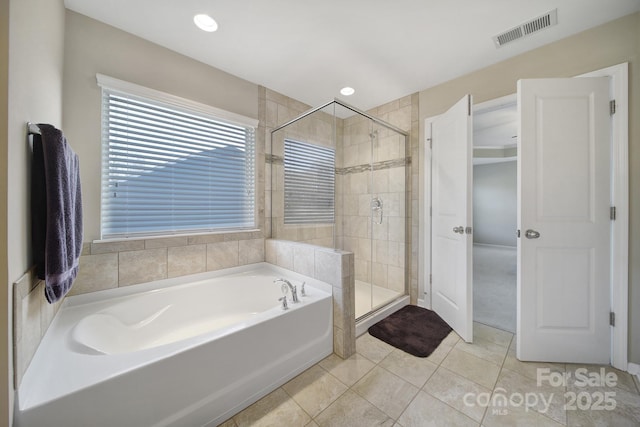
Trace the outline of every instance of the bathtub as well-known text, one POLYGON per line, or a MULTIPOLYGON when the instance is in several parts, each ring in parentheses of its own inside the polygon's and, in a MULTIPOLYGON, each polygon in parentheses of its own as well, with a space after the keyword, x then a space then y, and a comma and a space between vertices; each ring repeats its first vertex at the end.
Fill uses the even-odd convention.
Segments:
POLYGON ((331 287, 325 283, 265 263, 143 284, 66 298, 48 330, 24 376, 18 391, 15 425, 21 427, 44 426, 216 426, 333 352, 331 287), (272 281, 284 276, 300 289, 301 282, 306 281, 306 294, 297 305, 289 303, 289 310, 283 310, 280 302, 281 286, 272 281))

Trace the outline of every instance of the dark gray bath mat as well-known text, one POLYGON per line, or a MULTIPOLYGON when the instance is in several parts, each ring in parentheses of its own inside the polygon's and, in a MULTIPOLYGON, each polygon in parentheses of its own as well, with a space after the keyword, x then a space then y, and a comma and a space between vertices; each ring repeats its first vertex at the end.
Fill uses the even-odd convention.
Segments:
POLYGON ((451 332, 452 328, 433 311, 412 305, 408 305, 367 329, 371 335, 391 345, 417 357, 427 357, 435 350, 443 339, 451 332))

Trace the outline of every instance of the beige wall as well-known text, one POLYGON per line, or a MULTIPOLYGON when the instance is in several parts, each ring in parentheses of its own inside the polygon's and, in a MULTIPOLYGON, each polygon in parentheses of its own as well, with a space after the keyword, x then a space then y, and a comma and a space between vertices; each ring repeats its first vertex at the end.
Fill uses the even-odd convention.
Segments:
POLYGON ((473 94, 475 104, 516 92, 516 81, 522 78, 569 77, 629 61, 630 110, 629 114, 630 224, 629 280, 630 294, 629 303, 630 317, 629 362, 640 363, 640 123, 638 119, 640 112, 640 13, 636 13, 601 26, 551 44, 464 76, 420 92, 420 141, 424 141, 424 119, 441 113, 467 93, 473 94))
MULTIPOLYGON (((12 314, 11 284, 22 276, 31 265, 29 198, 29 176, 30 150, 26 140, 25 125, 26 121, 47 122, 60 127, 62 123, 62 83, 65 11, 62 0, 15 0, 3 2, 3 21, 8 23, 8 51, 1 52, 4 63, 8 64, 8 79, 3 79, 3 86, 8 83, 7 106, 2 115, 7 121, 7 134, 2 136, 2 153, 3 171, 7 171, 6 180, 0 179, 3 204, 3 212, 0 216, 3 224, 0 236, 3 246, 0 255, 7 260, 4 282, 7 290, 0 306, 0 328, 8 334, 9 340, 3 338, 0 347, 2 363, 8 365, 8 371, 3 369, 0 418, 0 426, 10 425, 13 410, 11 318, 12 314), (6 206, 6 222, 4 218, 4 206, 6 206)), ((1 266, 0 272, 5 272, 5 267, 1 266)))

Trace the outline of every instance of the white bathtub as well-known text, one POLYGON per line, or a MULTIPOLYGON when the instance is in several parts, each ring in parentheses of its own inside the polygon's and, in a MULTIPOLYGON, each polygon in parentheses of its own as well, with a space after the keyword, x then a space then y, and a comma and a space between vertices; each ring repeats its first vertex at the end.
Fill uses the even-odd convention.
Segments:
POLYGON ((18 392, 16 422, 18 427, 53 426, 215 426, 332 353, 332 303, 329 285, 265 263, 243 267, 144 284, 67 298, 42 341, 24 377, 18 392), (282 296, 280 286, 272 282, 284 276, 300 289, 301 281, 307 281, 306 294, 299 304, 289 304, 289 310, 283 311, 278 298, 282 296))

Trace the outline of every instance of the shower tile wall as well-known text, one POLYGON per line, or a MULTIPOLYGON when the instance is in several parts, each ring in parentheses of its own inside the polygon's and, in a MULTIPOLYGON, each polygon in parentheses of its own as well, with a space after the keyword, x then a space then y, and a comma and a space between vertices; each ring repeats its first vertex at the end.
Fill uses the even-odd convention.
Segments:
MULTIPOLYGON (((406 221, 408 241, 405 242, 403 255, 405 262, 409 264, 408 273, 409 292, 412 305, 417 302, 418 294, 418 226, 419 216, 418 212, 419 188, 419 97, 416 93, 382 105, 367 112, 373 116, 377 117, 409 133, 409 145, 406 147, 409 167, 406 168, 407 178, 407 186, 404 190, 410 194, 406 215, 406 221)), ((390 186, 397 180, 399 175, 390 175, 390 186)))
MULTIPOLYGON (((341 145, 342 125, 342 119, 336 119, 335 124, 337 128, 334 133, 334 115, 319 111, 289 126, 285 130, 277 132, 271 138, 271 132, 276 126, 284 123, 298 116, 312 107, 268 89, 264 89, 264 98, 266 116, 265 131, 266 153, 272 153, 266 157, 266 231, 268 234, 273 226, 273 234, 277 238, 329 247, 334 247, 334 225, 284 225, 284 139, 288 138, 335 149, 341 145), (276 174, 275 181, 272 174, 276 174)), ((336 150, 336 164, 342 163, 341 150, 336 150)), ((341 207, 336 200, 335 213, 338 218, 341 207)), ((336 176, 336 193, 339 193, 340 183, 336 176)), ((339 227, 339 221, 336 221, 336 227, 339 227)))
MULTIPOLYGON (((383 223, 372 225, 369 218, 371 202, 369 168, 371 158, 370 123, 368 119, 355 115, 346 119, 336 119, 336 154, 335 247, 354 252, 356 279, 402 292, 407 279, 412 303, 417 302, 418 280, 417 254, 418 238, 410 239, 418 234, 418 139, 419 127, 418 94, 413 94, 372 109, 366 112, 410 133, 409 146, 405 148, 401 137, 392 135, 392 131, 379 127, 378 141, 374 151, 374 190, 383 201, 385 209, 383 223), (405 202, 405 191, 411 195, 409 206, 405 202), (405 242, 405 227, 408 227, 409 237, 405 242), (407 262, 411 267, 405 270, 407 262), (409 277, 404 277, 408 269, 409 277)), ((329 247, 333 247, 333 231, 331 226, 285 227, 282 221, 283 189, 273 185, 271 174, 277 172, 277 183, 284 183, 282 159, 284 132, 276 132, 274 157, 267 155, 265 219, 267 235, 271 231, 270 223, 272 216, 276 222, 273 237, 329 247), (274 212, 271 212, 271 197, 275 197, 274 212)), ((271 153, 271 129, 296 117, 312 107, 265 88, 263 98, 267 114, 265 129, 266 153, 271 153)), ((333 147, 332 115, 324 113, 317 113, 286 130, 288 137, 306 140, 311 133, 318 143, 333 147)))
MULTIPOLYGON (((343 234, 342 249, 355 252, 355 279, 404 293, 406 253, 408 247, 405 241, 405 225, 409 219, 405 202, 406 192, 410 190, 409 186, 405 186, 406 172, 405 165, 410 165, 411 161, 405 150, 404 137, 380 126, 372 126, 369 120, 360 116, 353 116, 344 120, 343 164, 339 171, 342 181, 343 203, 343 234), (383 205, 383 215, 381 223, 370 220, 372 197, 381 198, 383 205), (372 152, 370 132, 377 130, 372 152), (373 171, 371 176, 370 165, 373 161, 373 171)), ((410 131, 413 107, 412 96, 407 96, 367 112, 372 115, 380 118, 406 131, 410 131)))

